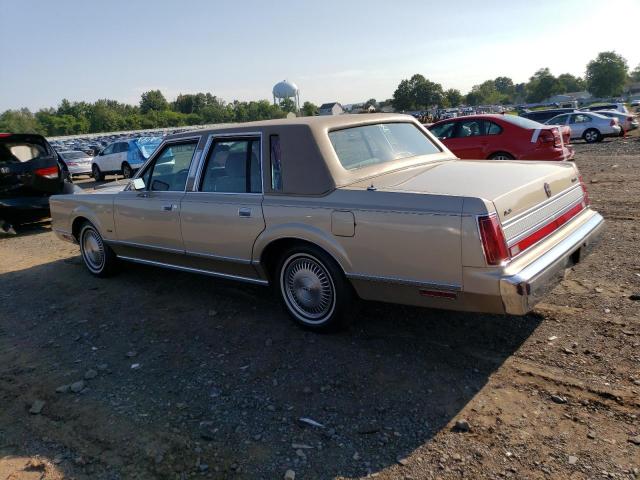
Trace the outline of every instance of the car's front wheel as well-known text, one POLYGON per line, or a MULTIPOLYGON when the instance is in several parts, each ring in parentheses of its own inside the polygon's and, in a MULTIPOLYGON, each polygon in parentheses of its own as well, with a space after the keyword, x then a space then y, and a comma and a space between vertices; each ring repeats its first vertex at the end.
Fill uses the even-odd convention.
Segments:
POLYGON ((93 164, 92 167, 92 177, 97 181, 103 181, 104 179, 104 175, 100 170, 100 169, 97 164, 93 164))
POLYGON ((346 316, 353 299, 351 287, 337 263, 328 255, 320 249, 310 245, 292 247, 282 255, 278 266, 276 278, 280 297, 286 310, 297 323, 308 329, 316 331, 333 331, 344 327, 347 322, 346 316))
POLYGON ((601 136, 600 132, 596 129, 591 128, 585 131, 583 135, 584 140, 588 143, 595 143, 600 141, 601 140, 601 136))
POLYGON ((117 257, 110 247, 104 243, 103 239, 97 229, 90 223, 86 221, 81 228, 78 238, 82 259, 87 269, 94 275, 100 277, 104 277, 108 276, 114 272, 117 264, 117 257))
POLYGON ((126 162, 124 162, 122 166, 122 171, 124 178, 128 179, 133 177, 134 172, 131 166, 126 162))
POLYGON ((488 157, 490 158, 488 159, 495 160, 513 160, 514 158, 511 154, 504 152, 497 152, 488 157))

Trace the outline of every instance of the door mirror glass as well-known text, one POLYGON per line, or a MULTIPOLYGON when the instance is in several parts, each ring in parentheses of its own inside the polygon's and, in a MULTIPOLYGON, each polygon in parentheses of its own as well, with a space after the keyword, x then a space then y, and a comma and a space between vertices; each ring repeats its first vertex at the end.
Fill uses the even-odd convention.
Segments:
POLYGON ((146 189, 145 188, 145 183, 143 179, 141 178, 136 178, 131 181, 132 188, 137 191, 146 189))

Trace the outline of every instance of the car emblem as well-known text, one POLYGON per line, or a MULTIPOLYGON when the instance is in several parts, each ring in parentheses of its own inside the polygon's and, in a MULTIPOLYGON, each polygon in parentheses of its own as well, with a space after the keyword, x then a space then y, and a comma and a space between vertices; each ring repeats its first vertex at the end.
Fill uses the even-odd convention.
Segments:
POLYGON ((552 194, 550 186, 548 183, 544 183, 544 190, 547 196, 547 197, 551 197, 552 194))

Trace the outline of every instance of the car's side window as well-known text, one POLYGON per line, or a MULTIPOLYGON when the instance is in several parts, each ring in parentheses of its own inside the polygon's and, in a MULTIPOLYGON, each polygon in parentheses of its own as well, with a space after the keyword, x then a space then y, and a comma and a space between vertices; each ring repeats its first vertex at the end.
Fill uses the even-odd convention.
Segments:
POLYGON ((282 183, 281 160, 281 147, 279 135, 270 135, 270 150, 271 172, 271 186, 273 191, 280 192, 283 188, 282 183))
POLYGON ((449 122, 441 124, 435 127, 431 130, 434 135, 440 139, 447 139, 453 137, 454 132, 455 128, 456 122, 449 122))
POLYGON ((197 140, 192 141, 169 144, 165 146, 155 159, 153 163, 142 176, 146 186, 147 190, 156 191, 184 191, 192 158, 197 145, 197 140))
POLYGON ((457 131, 456 137, 465 137, 480 136, 484 134, 483 129, 482 120, 469 120, 459 122, 459 127, 457 131))
POLYGON ((225 138, 214 141, 206 162, 202 175, 200 192, 240 193, 262 193, 260 146, 260 138, 225 138))
POLYGON ((104 155, 108 155, 113 153, 114 147, 115 144, 110 144, 103 150, 102 154, 104 155))
POLYGON ((582 114, 576 114, 571 116, 571 121, 569 122, 573 124, 582 123, 587 123, 591 121, 591 119, 589 116, 582 114))
POLYGON ((487 130, 486 134, 489 135, 497 135, 501 133, 502 132, 502 128, 497 124, 492 122, 487 121, 486 124, 487 130))
POLYGON ((128 142, 122 142, 120 146, 120 152, 127 152, 129 150, 129 146, 128 142))

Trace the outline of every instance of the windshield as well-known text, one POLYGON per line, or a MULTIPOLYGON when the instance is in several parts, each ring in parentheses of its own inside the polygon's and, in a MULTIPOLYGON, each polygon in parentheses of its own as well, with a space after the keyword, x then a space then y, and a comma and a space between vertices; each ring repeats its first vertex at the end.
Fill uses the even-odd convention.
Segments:
POLYGON ((527 118, 521 117, 515 115, 505 114, 501 118, 506 121, 515 125, 528 129, 536 129, 541 127, 541 123, 535 121, 527 118))
POLYGON ((412 123, 384 123, 350 128, 329 132, 329 137, 340 162, 345 169, 351 170, 415 156, 440 153, 439 148, 429 140, 429 138, 412 123))
POLYGON ((66 152, 60 152, 60 155, 65 159, 78 159, 91 158, 85 152, 79 151, 70 151, 66 152))
POLYGON ((162 141, 162 137, 142 137, 135 140, 134 141, 138 147, 145 158, 149 158, 154 151, 155 151, 162 141))

